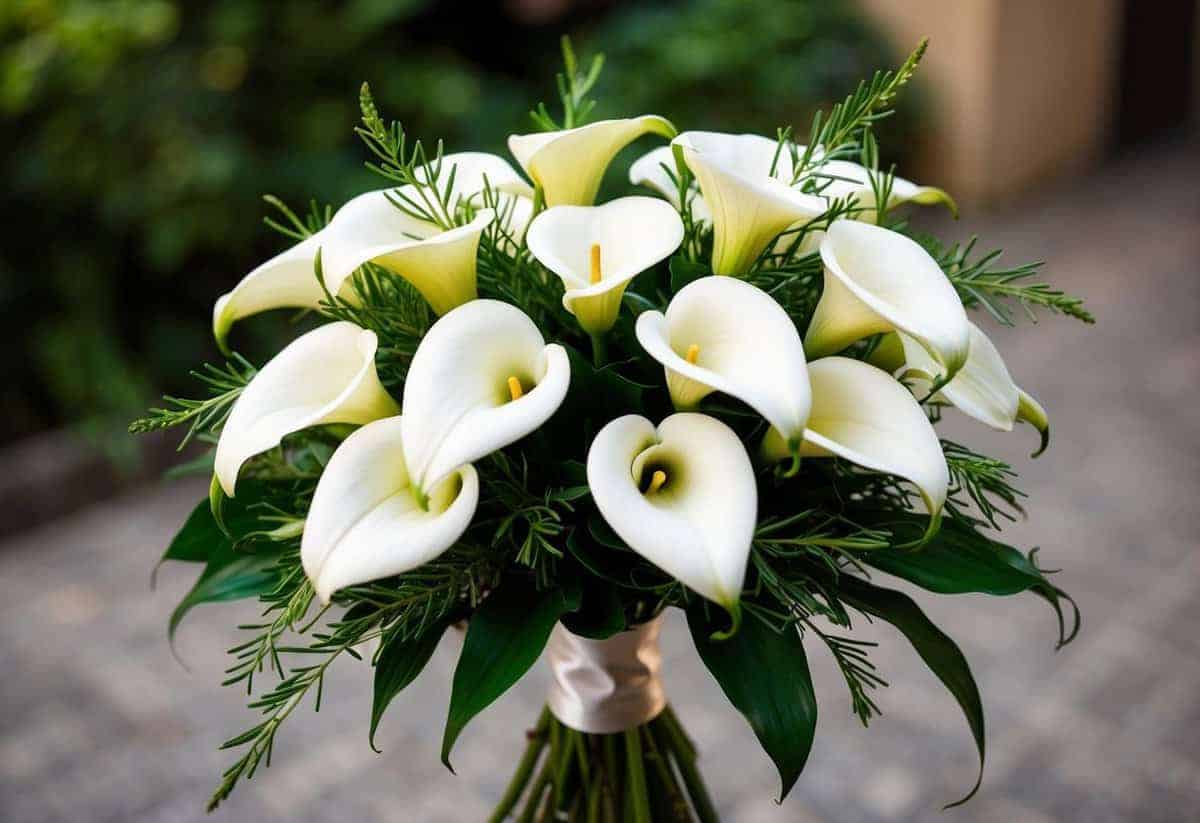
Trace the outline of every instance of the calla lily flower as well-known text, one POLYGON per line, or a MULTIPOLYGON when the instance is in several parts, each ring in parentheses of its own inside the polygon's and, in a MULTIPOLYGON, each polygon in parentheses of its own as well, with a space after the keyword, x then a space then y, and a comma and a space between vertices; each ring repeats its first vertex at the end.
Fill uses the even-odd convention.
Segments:
MULTIPOLYGON (((934 399, 952 404, 967 415, 997 430, 1011 431, 1016 421, 1025 420, 1034 425, 1042 435, 1044 444, 1048 437, 1049 424, 1045 412, 1038 403, 1015 384, 999 352, 987 336, 973 323, 969 323, 971 340, 969 355, 963 367, 937 394, 934 399)), ((904 333, 895 335, 902 349, 903 365, 892 370, 902 379, 913 382, 913 391, 922 396, 927 393, 939 367, 919 343, 904 333)))
POLYGON ((558 344, 547 344, 533 322, 515 306, 493 300, 475 300, 456 309, 439 319, 424 337, 413 358, 405 381, 401 433, 408 474, 418 501, 429 498, 446 478, 463 466, 517 440, 539 427, 558 409, 566 395, 571 374, 566 350, 558 344))
MULTIPOLYGON (((221 350, 227 350, 225 341, 233 324, 241 318, 278 307, 317 308, 325 296, 313 270, 319 252, 326 286, 335 296, 358 267, 373 260, 411 282, 439 314, 476 297, 475 255, 480 236, 493 218, 492 210, 481 209, 469 224, 445 231, 436 225, 405 214, 389 199, 401 193, 420 201, 412 185, 396 190, 378 190, 357 196, 343 206, 325 228, 251 271, 234 289, 219 298, 214 306, 213 331, 221 350)), ((483 167, 479 163, 464 178, 483 167)))
POLYGON ((538 215, 530 225, 526 239, 529 250, 539 261, 562 279, 565 289, 563 305, 589 334, 598 335, 608 331, 616 321, 625 287, 635 276, 669 256, 682 243, 684 228, 678 213, 667 203, 656 198, 634 196, 616 199, 600 206, 559 206, 550 208, 538 215))
POLYGON ((598 121, 578 128, 521 135, 511 135, 508 139, 508 147, 523 169, 541 190, 548 206, 571 205, 591 205, 594 201, 605 171, 617 153, 634 140, 646 134, 657 134, 669 139, 677 133, 670 122, 660 116, 644 115, 639 117, 598 121))
MULTIPOLYGON (((631 184, 648 187, 659 193, 678 210, 682 212, 678 186, 671 176, 676 167, 676 163, 673 149, 670 145, 657 147, 636 160, 630 167, 629 178, 631 184)), ((697 223, 712 223, 711 212, 693 179, 687 196, 690 203, 693 220, 697 223)))
POLYGON ((405 186, 398 189, 374 191, 354 198, 340 209, 322 233, 322 263, 327 286, 333 293, 364 263, 373 262, 404 278, 417 289, 439 316, 476 297, 476 254, 481 235, 494 218, 492 210, 482 208, 468 224, 446 230, 431 222, 419 219, 401 210, 394 202, 405 197, 421 203, 418 187, 405 186))
POLYGON ((707 599, 719 604, 736 616, 756 520, 757 492, 752 464, 739 439, 729 427, 714 418, 698 413, 677 413, 666 418, 657 428, 643 416, 626 415, 610 422, 597 435, 590 447, 587 464, 588 484, 600 512, 615 532, 635 551, 707 599))
POLYGON ((835 353, 863 337, 880 332, 901 331, 917 341, 939 365, 943 381, 954 376, 966 361, 970 344, 969 324, 959 296, 937 262, 918 243, 896 232, 859 221, 841 220, 831 224, 819 248, 824 265, 824 288, 803 343, 810 358, 835 353))
MULTIPOLYGON (((931 530, 936 523, 946 498, 949 484, 949 473, 937 434, 919 404, 909 391, 886 372, 861 361, 842 357, 829 357, 810 362, 808 368, 812 391, 812 409, 804 431, 801 455, 808 457, 840 456, 860 466, 905 478, 917 487, 932 518, 931 530)), ((770 460, 782 460, 789 456, 787 442, 774 427, 763 441, 763 453, 770 460)))
POLYGON ((469 525, 478 504, 479 484, 475 468, 465 464, 445 479, 427 497, 423 506, 408 470, 402 444, 402 417, 392 417, 371 422, 354 432, 339 446, 322 473, 304 527, 300 553, 303 567, 322 603, 328 603, 332 594, 342 588, 409 571, 437 557, 456 542, 469 525))
POLYGON ((289 344, 261 369, 239 395, 222 429, 215 455, 215 474, 225 494, 234 497, 238 475, 243 464, 251 457, 277 446, 287 434, 320 424, 337 423, 360 424, 396 414, 399 408, 380 383, 375 367, 376 335, 349 322, 335 322, 314 329, 289 344))
POLYGON ((703 197, 712 214, 714 234, 712 268, 715 274, 744 275, 767 246, 786 229, 808 222, 824 213, 828 206, 823 198, 798 191, 791 186, 792 164, 789 151, 779 151, 777 141, 753 134, 739 135, 694 131, 681 134, 671 142, 696 179, 703 197))
POLYGON ((636 334, 643 348, 664 367, 671 398, 677 409, 692 409, 708 394, 717 390, 739 399, 757 411, 798 450, 812 402, 804 350, 798 333, 790 317, 770 295, 747 282, 726 277, 712 276, 697 279, 677 292, 664 313, 648 310, 637 317, 636 334))
MULTIPOLYGON (((860 164, 841 160, 829 160, 822 164, 818 172, 822 177, 831 178, 819 181, 824 184, 820 194, 828 199, 841 198, 852 198, 858 206, 864 210, 857 219, 873 223, 877 222, 878 212, 874 189, 868 169, 860 164)), ((893 176, 888 201, 888 209, 910 202, 925 205, 943 204, 957 217, 957 206, 951 195, 939 188, 919 185, 901 177, 893 176)))

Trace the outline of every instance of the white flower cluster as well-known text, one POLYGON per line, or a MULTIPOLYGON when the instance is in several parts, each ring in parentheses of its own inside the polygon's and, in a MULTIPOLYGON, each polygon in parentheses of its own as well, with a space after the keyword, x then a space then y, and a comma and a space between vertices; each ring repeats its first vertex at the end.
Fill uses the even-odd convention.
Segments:
MULTIPOLYGON (((256 312, 284 306, 317 307, 325 293, 312 272, 319 253, 328 292, 338 295, 358 267, 371 262, 410 282, 440 317, 416 349, 398 407, 380 383, 374 364, 376 335, 344 321, 327 324, 295 340, 264 367, 241 394, 221 433, 214 469, 224 493, 233 496, 242 464, 302 427, 335 422, 362 425, 335 451, 319 481, 303 531, 302 562, 323 602, 341 588, 414 569, 452 546, 470 525, 480 494, 474 462, 536 430, 558 409, 570 388, 569 356, 514 305, 476 297, 476 255, 482 233, 503 212, 507 234, 564 282, 563 306, 589 335, 602 338, 615 324, 630 280, 674 253, 686 237, 680 207, 713 229, 712 274, 693 281, 674 294, 665 312, 645 311, 636 319, 636 337, 648 355, 662 365, 676 413, 657 424, 635 413, 610 421, 596 436, 587 455, 587 478, 596 506, 618 535, 641 555, 710 600, 736 610, 757 517, 755 462, 794 472, 801 457, 839 456, 864 467, 905 478, 917 487, 935 525, 946 498, 950 478, 939 440, 915 395, 930 393, 995 428, 1009 430, 1019 418, 1047 428, 1042 408, 1015 385, 994 346, 968 319, 958 295, 935 259, 908 237, 876 225, 875 189, 867 169, 844 161, 817 163, 826 185, 807 193, 793 168, 797 154, 762 136, 676 131, 661 117, 646 116, 510 138, 509 146, 533 186, 500 157, 480 153, 447 154, 442 168, 453 170, 449 210, 470 205, 470 221, 448 228, 411 216, 395 200, 419 197, 420 191, 374 191, 352 199, 322 230, 251 272, 214 306, 214 332, 222 344, 233 322, 256 312), (764 253, 801 229, 805 251, 820 250, 825 287, 803 341, 792 319, 770 294, 741 279, 764 253), (672 140, 636 161, 629 177, 665 197, 626 197, 593 206, 603 173, 620 148, 650 132, 672 140), (694 409, 712 391, 742 400, 770 425, 754 457, 727 425, 694 409), (836 354, 857 340, 884 334, 869 363, 836 354), (855 205, 845 218, 803 229, 827 214, 834 199, 855 205)), ((948 202, 945 193, 895 178, 887 204, 948 202)))

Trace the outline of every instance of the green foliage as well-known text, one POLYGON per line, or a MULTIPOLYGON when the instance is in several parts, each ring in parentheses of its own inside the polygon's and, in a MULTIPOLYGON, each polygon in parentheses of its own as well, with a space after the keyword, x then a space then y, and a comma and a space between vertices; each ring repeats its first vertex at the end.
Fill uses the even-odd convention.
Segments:
POLYGON ((976 255, 977 238, 971 238, 967 243, 944 246, 933 238, 920 237, 955 286, 965 306, 982 308, 1000 323, 1010 326, 1014 325, 1012 305, 1018 305, 1030 321, 1036 321, 1035 308, 1041 308, 1091 324, 1095 322, 1094 316, 1084 308, 1082 299, 1068 294, 1050 284, 1036 280, 1042 265, 1040 261, 1003 269, 994 265, 1003 252, 999 249, 976 255))
POLYGON ((688 610, 688 623, 692 638, 701 659, 732 704, 745 716, 763 747, 778 769, 781 781, 780 803, 787 796, 800 774, 811 750, 817 721, 817 704, 803 643, 794 626, 778 632, 757 621, 747 621, 732 638, 721 641, 712 638, 715 626, 706 619, 702 607, 688 610))
POLYGON ((971 730, 979 754, 979 771, 977 781, 966 796, 946 807, 962 805, 976 793, 982 781, 985 756, 985 734, 983 710, 980 695, 966 660, 955 643, 932 623, 912 600, 902 593, 878 587, 859 579, 848 576, 839 581, 840 595, 846 603, 868 615, 889 623, 905 635, 924 662, 945 686, 960 706, 971 730))
POLYGON ((200 399, 187 399, 164 395, 167 406, 163 408, 151 408, 148 416, 134 421, 129 426, 129 433, 143 433, 187 424, 188 428, 179 446, 180 451, 198 434, 217 434, 232 408, 234 402, 257 371, 252 364, 235 354, 233 362, 228 362, 222 367, 205 364, 201 370, 192 372, 192 376, 199 380, 210 393, 208 397, 200 399))
POLYGON ((556 588, 538 591, 526 577, 508 577, 472 616, 454 676, 449 709, 442 745, 442 760, 449 767, 449 756, 455 742, 468 722, 511 687, 537 661, 555 624, 563 614, 578 608, 579 592, 556 588))
POLYGON ((418 676, 434 653, 444 632, 435 627, 412 637, 395 637, 381 648, 375 667, 374 687, 369 736, 370 745, 377 751, 374 740, 379 723, 392 700, 418 676))

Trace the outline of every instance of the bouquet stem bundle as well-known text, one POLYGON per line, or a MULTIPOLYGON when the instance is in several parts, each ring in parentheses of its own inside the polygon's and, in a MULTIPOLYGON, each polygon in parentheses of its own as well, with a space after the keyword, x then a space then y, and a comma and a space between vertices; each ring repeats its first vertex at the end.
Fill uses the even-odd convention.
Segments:
POLYGON ((515 820, 525 823, 556 820, 583 821, 604 823, 661 821, 710 823, 719 820, 696 763, 697 752, 669 704, 657 717, 638 727, 614 734, 589 734, 567 727, 545 707, 535 727, 527 732, 528 744, 507 789, 489 820, 498 823, 516 813, 515 820))

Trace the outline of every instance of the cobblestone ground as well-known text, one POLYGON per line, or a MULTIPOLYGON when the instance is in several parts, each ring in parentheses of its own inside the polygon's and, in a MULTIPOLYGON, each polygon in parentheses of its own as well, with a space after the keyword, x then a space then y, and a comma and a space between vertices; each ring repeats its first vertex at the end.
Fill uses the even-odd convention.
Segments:
MULTIPOLYGON (((1055 655, 1053 616, 1039 599, 920 598, 934 618, 959 640, 973 666, 988 708, 989 752, 985 785, 971 805, 940 818, 938 808, 963 794, 974 780, 974 754, 966 727, 950 699, 897 635, 881 629, 878 661, 894 685, 880 699, 886 714, 867 731, 856 725, 828 658, 812 653, 822 713, 810 764, 787 803, 774 806, 775 776, 749 732, 701 670, 679 621, 671 622, 665 636, 669 693, 702 749, 704 768, 729 821, 858 821, 955 819, 977 821, 1161 821, 1193 819, 1200 801, 1200 566, 1193 529, 1200 451, 1200 338, 1197 323, 1200 247, 1200 155, 1193 144, 1126 160, 1078 188, 1037 196, 1020 212, 955 227, 965 234, 976 229, 1017 258, 1047 258, 1055 281, 1087 297, 1101 324, 1091 331, 1071 321, 1047 319, 1032 331, 996 333, 1014 376, 1045 403, 1057 425, 1052 449, 1024 472, 1033 523, 1015 526, 1009 536, 1022 546, 1039 540, 1044 564, 1066 567, 1060 582, 1077 596, 1086 619, 1079 641, 1055 655)), ((181 821, 201 819, 204 801, 228 758, 215 750, 221 739, 250 720, 240 694, 216 687, 234 625, 248 610, 201 607, 180 632, 179 649, 190 670, 175 663, 164 639, 167 614, 188 585, 191 569, 165 569, 156 592, 147 588, 148 571, 202 488, 184 483, 100 505, 0 545, 0 819, 15 821, 181 821)), ((419 681, 394 705, 381 730, 382 756, 368 749, 369 672, 352 661, 333 672, 320 715, 299 718, 281 733, 274 763, 213 816, 213 821, 472 821, 482 819, 512 767, 523 728, 536 714, 545 684, 540 671, 529 677, 470 727, 457 747, 457 777, 440 767, 437 753, 455 650, 449 637, 419 681)), ((1024 466, 1035 437, 1029 429, 1002 437, 955 420, 951 426, 1024 466)))

